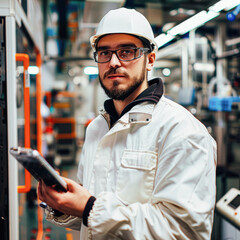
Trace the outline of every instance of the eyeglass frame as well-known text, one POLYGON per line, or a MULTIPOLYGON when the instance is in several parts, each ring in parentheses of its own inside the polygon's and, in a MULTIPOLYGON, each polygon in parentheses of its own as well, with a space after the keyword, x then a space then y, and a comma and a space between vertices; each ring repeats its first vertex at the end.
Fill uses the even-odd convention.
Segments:
MULTIPOLYGON (((117 57, 119 61, 128 62, 132 61, 141 57, 146 53, 150 53, 152 51, 148 48, 140 47, 139 48, 135 47, 131 47, 129 48, 122 48, 114 50, 104 50, 106 51, 110 51, 112 53, 108 61, 101 62, 97 61, 97 52, 99 51, 96 51, 93 53, 95 62, 100 63, 106 63, 111 61, 113 53, 115 53, 115 54, 117 57), (123 60, 119 58, 117 51, 122 50, 129 50, 127 49, 131 49, 135 50, 134 55, 135 57, 133 59, 129 60, 123 60), (137 51, 137 50, 141 50, 143 52, 141 56, 140 53, 138 57, 135 56, 137 51)), ((104 51, 103 49, 102 51, 104 51)))

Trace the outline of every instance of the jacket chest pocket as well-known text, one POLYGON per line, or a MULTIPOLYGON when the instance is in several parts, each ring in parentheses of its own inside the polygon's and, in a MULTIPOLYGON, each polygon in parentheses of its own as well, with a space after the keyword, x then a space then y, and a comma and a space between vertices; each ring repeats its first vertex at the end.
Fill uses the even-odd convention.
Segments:
POLYGON ((126 204, 128 204, 136 202, 145 203, 151 200, 151 198, 153 187, 156 169, 157 159, 157 153, 148 151, 141 151, 125 150, 121 159, 121 165, 118 173, 117 180, 116 195, 126 204))

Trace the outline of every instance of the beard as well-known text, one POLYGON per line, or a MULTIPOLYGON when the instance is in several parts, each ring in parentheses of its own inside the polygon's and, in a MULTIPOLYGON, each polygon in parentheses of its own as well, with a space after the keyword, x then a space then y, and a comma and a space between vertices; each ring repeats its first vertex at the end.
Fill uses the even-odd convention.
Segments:
MULTIPOLYGON (((99 75, 99 81, 101 86, 108 97, 112 99, 117 100, 123 101, 124 100, 128 97, 143 83, 146 78, 146 71, 144 67, 143 66, 142 71, 139 77, 134 77, 129 81, 133 82, 125 89, 119 89, 118 87, 120 83, 119 84, 118 80, 114 81, 112 87, 109 89, 104 86, 102 78, 99 75)), ((108 72, 104 74, 104 78, 105 78, 110 74, 120 73, 123 74, 118 68, 114 69, 112 67, 108 72)), ((126 73, 124 73, 125 77, 129 77, 130 76, 126 73)))

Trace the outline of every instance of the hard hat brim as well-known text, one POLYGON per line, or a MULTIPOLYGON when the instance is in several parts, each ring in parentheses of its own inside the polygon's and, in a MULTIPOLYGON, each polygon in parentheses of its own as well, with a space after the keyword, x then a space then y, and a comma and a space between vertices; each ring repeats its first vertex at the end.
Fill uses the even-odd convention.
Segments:
POLYGON ((92 46, 93 51, 96 51, 97 44, 99 40, 103 37, 107 35, 118 34, 125 34, 134 36, 141 39, 146 39, 149 43, 150 44, 152 49, 150 50, 155 51, 157 51, 158 47, 156 42, 151 39, 150 39, 145 36, 138 34, 122 32, 116 32, 112 33, 107 33, 96 35, 92 35, 94 36, 90 37, 91 48, 92 46))

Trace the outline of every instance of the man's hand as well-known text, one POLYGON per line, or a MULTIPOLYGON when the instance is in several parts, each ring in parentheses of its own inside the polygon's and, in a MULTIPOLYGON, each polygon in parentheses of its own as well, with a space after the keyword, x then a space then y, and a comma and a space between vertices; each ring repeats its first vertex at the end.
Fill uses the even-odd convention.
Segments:
POLYGON ((62 179, 67 183, 67 192, 60 192, 56 191, 53 187, 47 186, 45 185, 43 181, 39 182, 38 189, 38 195, 40 200, 46 203, 47 203, 47 205, 68 215, 82 217, 84 209, 88 200, 91 196, 91 195, 87 190, 77 183, 69 179, 65 178, 62 179))

